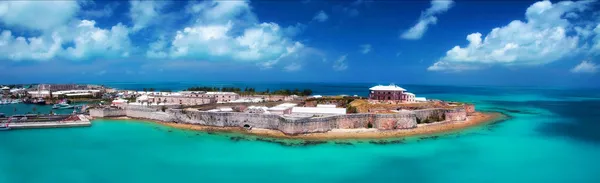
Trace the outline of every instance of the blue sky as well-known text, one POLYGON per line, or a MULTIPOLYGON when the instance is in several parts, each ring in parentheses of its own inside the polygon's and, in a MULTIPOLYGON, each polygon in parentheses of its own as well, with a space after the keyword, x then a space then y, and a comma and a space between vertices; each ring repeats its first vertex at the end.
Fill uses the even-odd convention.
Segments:
POLYGON ((0 1, 0 83, 63 82, 167 81, 257 81, 356 82, 461 85, 513 85, 595 87, 600 86, 600 3, 594 0, 578 1, 439 1, 326 1, 298 1, 19 1, 0 1))

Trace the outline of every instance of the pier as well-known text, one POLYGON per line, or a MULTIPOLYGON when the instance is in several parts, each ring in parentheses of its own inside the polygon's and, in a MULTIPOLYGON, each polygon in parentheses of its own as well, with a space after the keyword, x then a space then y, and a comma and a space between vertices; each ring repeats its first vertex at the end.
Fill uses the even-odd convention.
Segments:
POLYGON ((24 129, 47 128, 52 128, 75 127, 83 127, 92 126, 90 121, 83 113, 78 115, 55 115, 35 116, 31 115, 25 116, 20 116, 16 115, 8 118, 0 118, 0 122, 3 123, 9 122, 8 128, 13 129, 24 129))

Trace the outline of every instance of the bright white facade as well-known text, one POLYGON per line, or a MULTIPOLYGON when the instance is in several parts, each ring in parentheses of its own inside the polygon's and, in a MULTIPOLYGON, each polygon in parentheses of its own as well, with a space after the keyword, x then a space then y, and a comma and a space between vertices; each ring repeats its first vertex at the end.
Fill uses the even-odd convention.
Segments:
POLYGON ((317 106, 315 107, 320 108, 336 108, 336 105, 332 104, 317 104, 317 106))
POLYGON ((46 90, 40 90, 36 91, 28 91, 28 94, 32 96, 30 97, 37 98, 45 98, 50 96, 50 91, 46 90))
POLYGON ((301 114, 320 115, 339 115, 346 114, 346 109, 344 108, 339 108, 321 107, 293 107, 292 110, 292 114, 301 114))
POLYGON ((222 107, 224 108, 220 108, 208 110, 210 112, 233 112, 234 110, 232 108, 228 107, 222 107))
POLYGON ((405 92, 403 93, 407 96, 405 98, 406 102, 411 102, 409 103, 415 102, 415 94, 409 92, 405 92))
POLYGON ((118 98, 120 99, 116 99, 111 102, 113 105, 117 105, 126 104, 127 102, 127 100, 122 99, 118 98))
POLYGON ((270 108, 269 107, 268 111, 273 114, 279 114, 281 115, 286 114, 290 114, 292 110, 292 108, 296 106, 298 104, 290 103, 284 103, 270 108))

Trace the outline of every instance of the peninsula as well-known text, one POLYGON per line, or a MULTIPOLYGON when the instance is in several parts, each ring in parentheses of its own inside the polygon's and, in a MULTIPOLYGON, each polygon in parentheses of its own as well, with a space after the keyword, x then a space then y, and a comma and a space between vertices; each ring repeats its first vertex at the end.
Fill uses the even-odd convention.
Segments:
POLYGON ((313 95, 311 90, 286 90, 257 92, 253 89, 196 87, 184 91, 176 92, 137 91, 117 90, 113 93, 117 98, 109 104, 89 108, 89 116, 97 118, 138 119, 154 121, 170 126, 187 129, 202 130, 232 131, 279 138, 325 139, 381 138, 385 138, 437 133, 456 130, 502 118, 501 114, 476 112, 474 104, 444 101, 419 97, 396 85, 379 85, 369 88, 369 97, 349 96, 329 96, 313 95))

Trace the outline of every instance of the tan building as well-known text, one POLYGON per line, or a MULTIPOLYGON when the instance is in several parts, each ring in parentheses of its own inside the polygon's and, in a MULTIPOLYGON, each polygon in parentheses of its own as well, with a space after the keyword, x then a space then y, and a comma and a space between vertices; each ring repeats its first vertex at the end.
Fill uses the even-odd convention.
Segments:
POLYGON ((236 93, 232 92, 207 92, 204 94, 210 97, 214 97, 217 103, 225 103, 231 101, 236 100, 240 98, 240 95, 236 93))
POLYGON ((205 104, 216 103, 216 102, 215 98, 203 95, 199 95, 199 97, 191 96, 180 96, 173 95, 169 96, 154 96, 154 98, 149 99, 148 102, 153 103, 160 103, 168 105, 170 104, 177 105, 201 105, 205 104))

